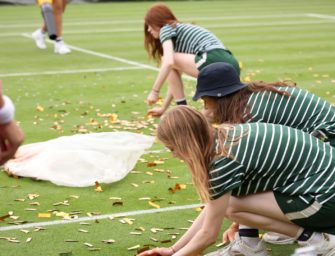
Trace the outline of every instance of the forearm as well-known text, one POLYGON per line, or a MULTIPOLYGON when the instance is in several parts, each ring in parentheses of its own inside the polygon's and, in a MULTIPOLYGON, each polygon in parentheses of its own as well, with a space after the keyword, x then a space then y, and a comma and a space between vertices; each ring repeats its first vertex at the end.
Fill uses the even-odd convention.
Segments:
POLYGON ((173 250, 177 253, 179 251, 188 244, 195 235, 201 229, 203 222, 205 218, 206 212, 206 208, 204 208, 193 223, 192 225, 182 237, 172 246, 173 250))
POLYGON ((215 243, 215 239, 213 240, 214 235, 201 229, 192 239, 192 240, 188 242, 186 246, 185 246, 174 254, 172 255, 179 256, 191 256, 201 255, 201 252, 207 248, 209 246, 214 243, 215 243))
POLYGON ((168 109, 169 105, 170 105, 173 98, 173 96, 169 89, 168 89, 167 93, 162 105, 162 108, 164 111, 168 109))
POLYGON ((161 88, 167 77, 172 68, 172 66, 168 64, 163 63, 161 67, 158 75, 156 79, 152 88, 152 90, 158 93, 161 89, 161 88))

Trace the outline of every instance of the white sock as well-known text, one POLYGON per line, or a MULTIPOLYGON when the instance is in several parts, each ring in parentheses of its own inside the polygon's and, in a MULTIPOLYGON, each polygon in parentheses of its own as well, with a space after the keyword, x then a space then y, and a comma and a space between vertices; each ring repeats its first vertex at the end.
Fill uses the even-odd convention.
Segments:
MULTIPOLYGON (((260 239, 257 235, 257 237, 244 236, 240 234, 242 233, 239 232, 241 240, 249 246, 252 247, 256 247, 258 244, 260 240, 260 239)), ((239 224, 239 229, 248 230, 255 230, 256 228, 251 227, 239 224)))

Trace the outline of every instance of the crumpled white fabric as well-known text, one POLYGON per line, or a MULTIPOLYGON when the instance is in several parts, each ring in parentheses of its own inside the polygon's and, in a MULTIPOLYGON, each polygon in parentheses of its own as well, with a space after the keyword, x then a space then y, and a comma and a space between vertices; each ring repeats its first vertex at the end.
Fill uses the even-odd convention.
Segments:
POLYGON ((15 158, 7 162, 4 169, 15 175, 26 177, 32 177, 41 180, 47 180, 58 185, 77 187, 93 186, 97 180, 100 183, 110 183, 118 181, 125 177, 134 167, 139 157, 143 154, 145 150, 151 147, 154 141, 154 137, 128 132, 106 132, 104 133, 80 134, 69 136, 64 136, 48 141, 30 144, 21 146, 17 152, 15 158))

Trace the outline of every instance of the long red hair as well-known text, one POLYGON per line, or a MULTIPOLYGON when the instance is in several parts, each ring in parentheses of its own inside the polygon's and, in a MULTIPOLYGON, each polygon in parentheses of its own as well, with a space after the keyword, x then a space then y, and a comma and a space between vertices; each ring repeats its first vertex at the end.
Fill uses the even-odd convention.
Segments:
POLYGON ((152 6, 147 12, 144 18, 144 36, 145 34, 144 44, 145 48, 149 55, 151 57, 159 63, 162 55, 163 55, 163 49, 159 38, 154 38, 148 31, 149 25, 155 29, 159 29, 168 24, 171 25, 175 25, 178 21, 175 16, 167 5, 159 3, 152 6))

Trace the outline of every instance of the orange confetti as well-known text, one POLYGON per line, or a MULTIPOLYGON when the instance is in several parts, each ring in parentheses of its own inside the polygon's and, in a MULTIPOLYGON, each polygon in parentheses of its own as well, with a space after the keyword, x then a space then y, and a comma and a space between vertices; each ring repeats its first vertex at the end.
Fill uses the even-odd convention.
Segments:
POLYGON ((103 190, 99 182, 97 180, 95 183, 96 188, 95 186, 95 191, 98 192, 103 192, 103 190))

